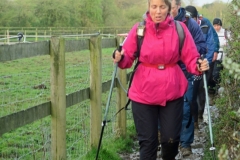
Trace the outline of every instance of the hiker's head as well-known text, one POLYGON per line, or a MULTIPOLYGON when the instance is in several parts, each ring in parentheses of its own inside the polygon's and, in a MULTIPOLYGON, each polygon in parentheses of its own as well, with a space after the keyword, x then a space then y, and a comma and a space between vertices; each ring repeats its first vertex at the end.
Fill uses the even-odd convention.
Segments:
POLYGON ((222 26, 222 22, 220 18, 216 18, 213 20, 213 24, 214 28, 217 32, 219 32, 222 26))
POLYGON ((178 15, 178 11, 181 6, 181 0, 171 0, 171 14, 174 18, 175 17, 178 15))
POLYGON ((201 21, 203 19, 203 15, 201 14, 199 14, 198 17, 201 21))
POLYGON ((150 15, 152 19, 155 23, 159 23, 164 21, 169 13, 170 13, 171 7, 171 2, 168 0, 148 0, 148 10, 150 15))
POLYGON ((191 5, 185 7, 186 12, 188 12, 192 15, 190 16, 197 21, 198 13, 197 9, 193 6, 189 6, 191 5))

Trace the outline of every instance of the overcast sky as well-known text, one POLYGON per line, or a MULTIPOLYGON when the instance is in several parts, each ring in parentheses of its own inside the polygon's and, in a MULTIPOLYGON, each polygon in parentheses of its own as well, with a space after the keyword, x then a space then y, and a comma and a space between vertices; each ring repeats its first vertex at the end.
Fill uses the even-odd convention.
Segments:
MULTIPOLYGON (((195 0, 194 2, 198 5, 196 6, 201 6, 205 4, 214 2, 216 0, 195 0)), ((226 3, 232 2, 231 1, 231 0, 221 0, 226 3)), ((184 0, 187 1, 189 0, 184 0)))

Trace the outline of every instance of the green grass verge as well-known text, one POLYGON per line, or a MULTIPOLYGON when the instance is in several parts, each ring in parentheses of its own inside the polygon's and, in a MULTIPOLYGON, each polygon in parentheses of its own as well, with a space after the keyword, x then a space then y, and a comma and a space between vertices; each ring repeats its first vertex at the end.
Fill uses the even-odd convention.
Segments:
MULTIPOLYGON (((128 126, 127 131, 127 133, 125 137, 115 138, 103 139, 102 142, 101 148, 99 153, 98 160, 121 160, 120 156, 118 155, 121 153, 132 153, 133 143, 136 136, 136 132, 133 122, 132 125, 128 126)), ((97 148, 93 148, 92 150, 88 152, 86 156, 82 157, 83 160, 92 160, 96 158, 97 150, 97 148)))

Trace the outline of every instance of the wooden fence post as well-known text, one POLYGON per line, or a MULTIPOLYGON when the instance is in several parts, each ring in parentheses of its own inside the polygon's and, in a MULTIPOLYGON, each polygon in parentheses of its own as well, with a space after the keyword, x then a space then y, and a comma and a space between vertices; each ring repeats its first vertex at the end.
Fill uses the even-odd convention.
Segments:
POLYGON ((90 122, 90 143, 92 147, 96 147, 98 146, 99 138, 101 130, 102 114, 102 102, 101 104, 102 98, 102 67, 101 60, 102 62, 101 42, 101 36, 92 36, 90 39, 90 89, 90 122))
POLYGON ((9 30, 7 30, 7 43, 8 45, 10 41, 9 38, 10 40, 9 34, 9 30))
POLYGON ((5 32, 5 37, 4 44, 6 44, 7 40, 7 29, 5 32))
POLYGON ((24 34, 24 41, 22 42, 26 42, 27 33, 25 29, 24 34))
POLYGON ((46 40, 46 35, 47 37, 46 29, 44 32, 44 40, 46 40))
POLYGON ((63 38, 57 37, 53 37, 51 38, 50 49, 51 71, 51 124, 51 159, 56 160, 66 160, 66 105, 65 76, 65 41, 63 38))
MULTIPOLYGON (((122 70, 123 69, 118 68, 118 73, 117 73, 121 84, 117 83, 117 111, 119 110, 126 105, 127 99, 126 93, 125 93, 124 89, 127 89, 127 74, 126 69, 122 70)), ((122 136, 126 136, 126 111, 124 108, 117 116, 116 130, 117 134, 116 135, 120 137, 122 136)), ((121 37, 117 38, 118 45, 122 43, 124 39, 124 37, 121 37)))
POLYGON ((49 33, 50 37, 52 34, 52 30, 50 26, 49 33))
POLYGON ((38 29, 36 27, 35 38, 35 42, 39 41, 38 40, 38 29))
POLYGON ((79 35, 78 34, 79 32, 77 27, 76 29, 76 33, 77 33, 76 39, 78 40, 79 35))

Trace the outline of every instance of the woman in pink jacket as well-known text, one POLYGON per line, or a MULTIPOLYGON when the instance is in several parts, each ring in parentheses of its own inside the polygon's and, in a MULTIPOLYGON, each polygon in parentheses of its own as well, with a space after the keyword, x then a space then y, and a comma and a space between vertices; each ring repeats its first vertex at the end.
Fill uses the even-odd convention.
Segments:
MULTIPOLYGON (((177 63, 180 59, 184 62, 188 71, 193 74, 198 75, 209 69, 207 59, 203 60, 199 59, 199 55, 191 35, 185 25, 181 24, 184 30, 185 36, 184 42, 181 53, 179 49, 179 38, 174 21, 169 15, 171 8, 171 4, 170 0, 148 0, 148 10, 146 19, 145 32, 139 59, 140 63, 136 70, 128 95, 132 102, 132 108, 134 120, 138 136, 140 147, 140 160, 156 160, 157 156, 158 136, 158 118, 160 119, 161 133, 162 157, 165 160, 173 160, 178 153, 178 148, 182 121, 183 107, 183 96, 187 89, 188 83, 182 71, 177 63)), ((137 32, 138 24, 137 22, 130 31, 124 44, 121 52, 115 51, 115 57, 114 61, 122 69, 131 67, 135 59, 134 53, 137 51, 137 32)))

